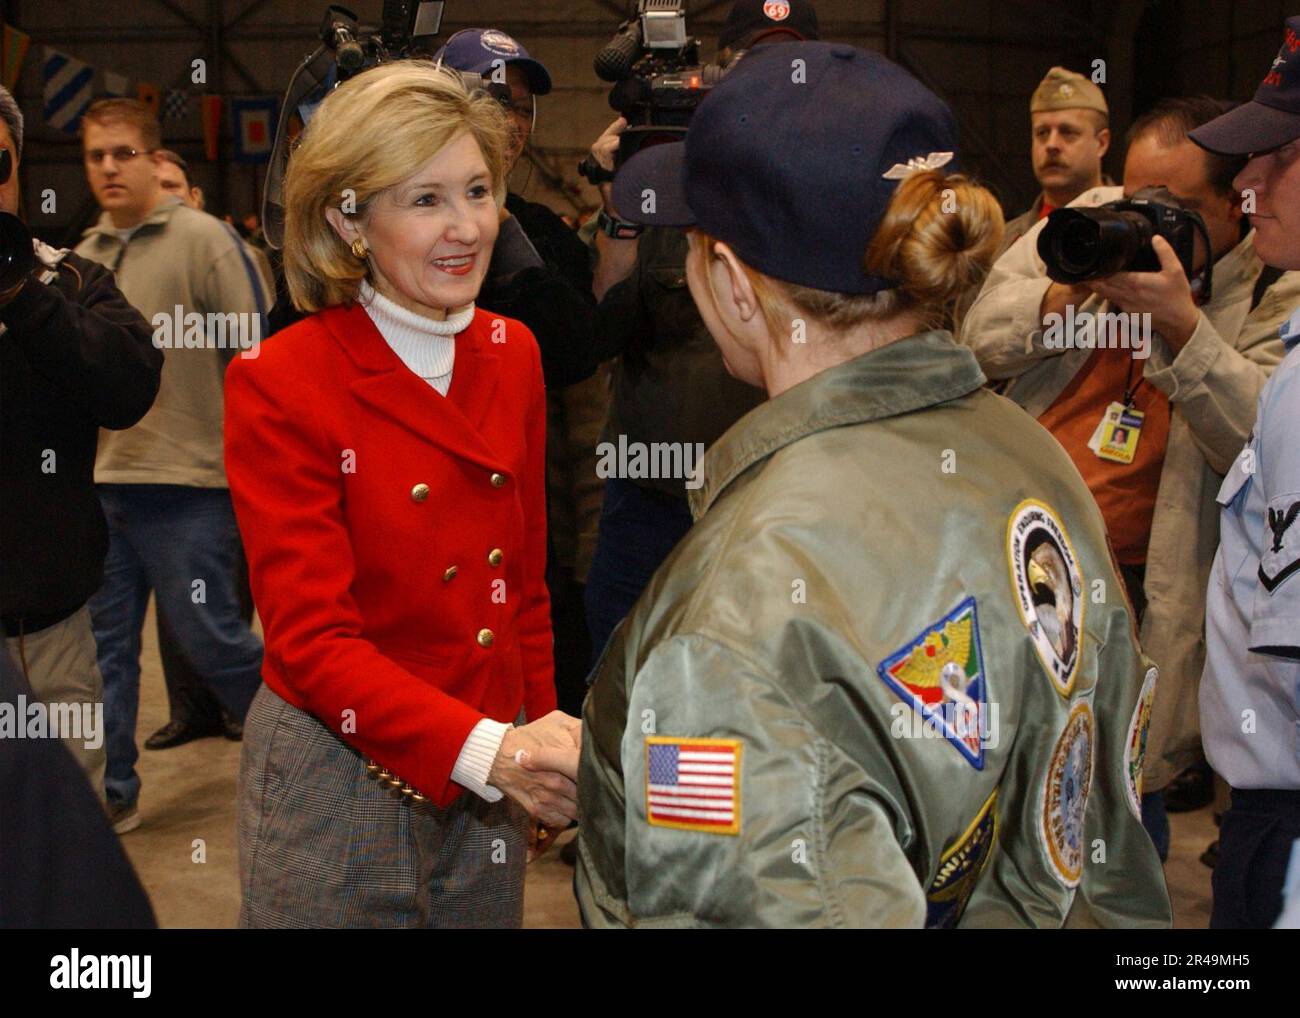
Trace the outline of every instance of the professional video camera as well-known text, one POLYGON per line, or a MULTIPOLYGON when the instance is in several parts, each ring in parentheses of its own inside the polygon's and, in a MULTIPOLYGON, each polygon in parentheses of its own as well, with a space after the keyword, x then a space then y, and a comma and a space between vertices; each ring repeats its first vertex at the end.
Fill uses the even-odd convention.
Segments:
MULTIPOLYGON (((304 128, 329 91, 355 74, 388 61, 432 54, 442 21, 446 0, 384 0, 379 28, 360 27, 356 14, 338 4, 328 6, 319 34, 322 43, 300 65, 292 76, 283 101, 264 191, 262 221, 264 234, 271 247, 281 248, 284 230, 283 181, 296 129, 304 128)), ((484 80, 480 75, 456 71, 470 91, 482 88, 505 106, 511 99, 508 85, 484 80)))
MULTIPOLYGON (((617 168, 644 147, 666 141, 680 141, 696 108, 727 71, 717 64, 702 65, 699 60, 700 40, 687 36, 685 0, 639 0, 636 15, 622 24, 612 41, 595 56, 594 71, 603 80, 616 83, 609 97, 610 106, 626 118, 629 126, 622 135, 616 157, 617 168)), ((577 168, 594 185, 614 178, 589 156, 577 168)))
POLYGON ((1151 244, 1153 237, 1162 236, 1173 248, 1190 282, 1193 278, 1196 235, 1203 239, 1206 256, 1199 296, 1204 300, 1211 296, 1212 254, 1208 231, 1200 214, 1183 208, 1165 187, 1151 187, 1136 191, 1132 197, 1113 201, 1095 208, 1061 208, 1053 211, 1038 238, 1037 251, 1047 266, 1047 275, 1056 282, 1075 283, 1102 278, 1121 271, 1150 272, 1160 271, 1160 261, 1151 244))

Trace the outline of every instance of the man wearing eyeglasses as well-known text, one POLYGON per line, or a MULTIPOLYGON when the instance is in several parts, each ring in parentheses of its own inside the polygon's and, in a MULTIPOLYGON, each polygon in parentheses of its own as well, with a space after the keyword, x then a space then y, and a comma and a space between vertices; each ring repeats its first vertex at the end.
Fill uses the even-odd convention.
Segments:
POLYGON ((110 813, 119 834, 139 825, 135 732, 139 697, 141 632, 149 593, 187 660, 233 718, 241 722, 260 681, 262 643, 240 616, 235 574, 239 540, 223 466, 223 371, 234 355, 257 356, 267 299, 259 274, 236 237, 220 222, 160 190, 161 137, 157 119, 135 99, 107 99, 92 104, 82 118, 82 143, 88 181, 103 212, 75 250, 112 270, 123 293, 152 324, 154 345, 167 349, 161 384, 154 407, 134 428, 101 436, 94 474, 111 534, 103 587, 89 602, 103 680, 108 761, 105 783, 110 813))

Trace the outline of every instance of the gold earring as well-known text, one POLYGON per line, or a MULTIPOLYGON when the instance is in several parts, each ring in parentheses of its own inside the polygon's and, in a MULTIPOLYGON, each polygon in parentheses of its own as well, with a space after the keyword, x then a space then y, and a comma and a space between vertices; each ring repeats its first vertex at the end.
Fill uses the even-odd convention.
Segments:
POLYGON ((359 260, 364 261, 367 257, 369 252, 367 247, 363 238, 358 237, 351 243, 350 248, 353 255, 359 260))

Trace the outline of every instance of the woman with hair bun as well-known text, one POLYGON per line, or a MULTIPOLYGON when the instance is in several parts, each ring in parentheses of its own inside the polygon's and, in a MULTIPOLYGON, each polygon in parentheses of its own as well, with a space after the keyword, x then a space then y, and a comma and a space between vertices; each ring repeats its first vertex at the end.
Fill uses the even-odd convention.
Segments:
POLYGON ((1142 657, 1096 505, 1062 448, 1018 407, 987 390, 975 358, 942 328, 961 293, 980 278, 997 248, 1003 218, 991 194, 954 170, 954 122, 939 99, 886 58, 843 45, 798 43, 749 54, 700 105, 682 145, 659 145, 628 161, 613 186, 621 218, 692 229, 687 283, 730 372, 769 394, 707 451, 691 504, 696 520, 604 651, 584 713, 577 893, 588 925, 958 926, 1168 925, 1171 916, 1159 861, 1138 817, 1142 745, 1155 672, 1142 657), (1050 613, 1060 631, 1046 634, 1039 612, 1050 613))

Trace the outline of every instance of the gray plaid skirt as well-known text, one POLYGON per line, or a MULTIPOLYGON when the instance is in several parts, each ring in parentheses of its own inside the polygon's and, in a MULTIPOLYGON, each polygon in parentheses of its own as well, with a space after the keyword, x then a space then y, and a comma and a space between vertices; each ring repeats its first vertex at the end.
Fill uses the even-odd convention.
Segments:
POLYGON ((380 783, 367 777, 364 758, 314 717, 289 704, 262 684, 246 717, 239 783, 239 846, 242 899, 240 927, 415 927, 420 928, 519 927, 522 922, 528 815, 508 797, 491 804, 467 792, 448 808, 393 797, 380 783))

